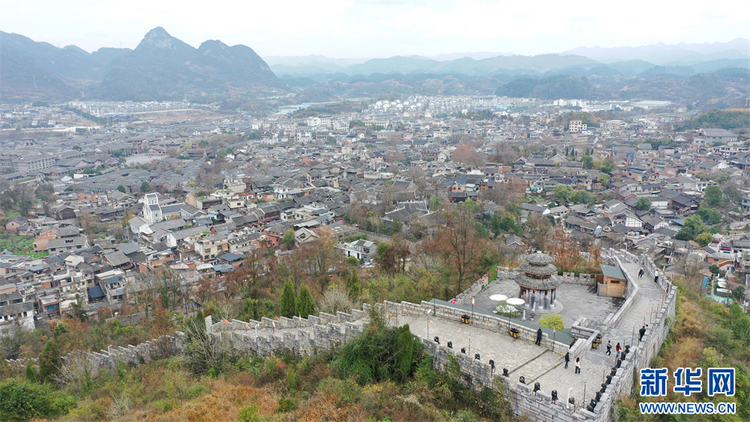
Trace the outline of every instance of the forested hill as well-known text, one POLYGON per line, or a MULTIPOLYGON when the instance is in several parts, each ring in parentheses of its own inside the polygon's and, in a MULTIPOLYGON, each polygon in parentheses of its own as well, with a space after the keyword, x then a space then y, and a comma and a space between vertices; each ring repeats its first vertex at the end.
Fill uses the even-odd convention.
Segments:
POLYGON ((243 45, 229 46, 217 40, 206 41, 197 49, 171 36, 160 26, 148 32, 135 50, 104 48, 90 54, 74 45, 60 48, 19 35, 0 32, 0 42, 2 58, 0 72, 0 94, 3 100, 23 100, 36 99, 63 100, 83 97, 110 100, 188 100, 207 102, 220 98, 229 98, 265 94, 286 89, 266 63, 249 47, 243 45))

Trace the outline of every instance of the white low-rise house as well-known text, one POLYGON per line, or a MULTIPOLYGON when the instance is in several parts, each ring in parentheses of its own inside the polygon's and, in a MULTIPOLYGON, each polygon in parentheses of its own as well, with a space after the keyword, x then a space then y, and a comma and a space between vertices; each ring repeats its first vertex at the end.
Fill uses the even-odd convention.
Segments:
POLYGON ((83 250, 89 248, 88 240, 87 237, 82 235, 73 237, 50 239, 48 243, 48 251, 50 255, 58 255, 67 252, 73 252, 83 250))
POLYGON ((372 258, 376 253, 377 245, 372 241, 360 239, 354 242, 348 243, 341 243, 337 244, 336 248, 342 250, 347 257, 353 256, 359 260, 368 259, 372 258))

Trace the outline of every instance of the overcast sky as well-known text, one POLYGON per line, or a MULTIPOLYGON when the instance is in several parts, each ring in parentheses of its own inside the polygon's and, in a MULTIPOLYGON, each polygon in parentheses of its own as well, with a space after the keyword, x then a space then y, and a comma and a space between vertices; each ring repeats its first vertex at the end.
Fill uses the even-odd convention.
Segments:
POLYGON ((200 1, 144 1, 0 0, 0 30, 24 35, 32 39, 62 46, 74 44, 90 52, 101 47, 136 47, 147 31, 161 25, 173 36, 197 47, 206 39, 218 39, 230 45, 246 44, 262 56, 319 54, 331 57, 388 57, 396 55, 432 55, 460 52, 502 52, 530 55, 559 52, 582 46, 594 47, 636 46, 663 42, 668 44, 727 41, 740 37, 750 38, 750 0, 675 1, 600 0, 596 1, 465 0, 457 1, 430 0, 426 1, 328 0, 285 1, 281 0, 245 1, 204 0, 200 1))

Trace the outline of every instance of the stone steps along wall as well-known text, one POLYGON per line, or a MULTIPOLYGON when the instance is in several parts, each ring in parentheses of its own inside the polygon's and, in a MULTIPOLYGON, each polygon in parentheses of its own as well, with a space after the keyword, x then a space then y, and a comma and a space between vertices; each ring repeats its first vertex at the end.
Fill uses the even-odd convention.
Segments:
MULTIPOLYGON (((181 352, 184 333, 178 331, 173 335, 165 335, 134 346, 129 344, 127 347, 109 347, 107 351, 93 352, 88 354, 89 358, 94 360, 100 368, 106 368, 112 370, 116 369, 119 361, 122 360, 125 364, 129 364, 134 366, 139 365, 142 361, 145 363, 181 352)), ((67 356, 62 359, 65 363, 67 356)))
POLYGON ((295 332, 285 331, 276 332, 267 337, 261 336, 256 337, 252 330, 238 331, 224 331, 212 334, 220 336, 223 341, 232 342, 231 346, 243 351, 261 356, 269 356, 280 350, 288 349, 300 355, 312 355, 321 350, 329 350, 345 343, 359 335, 363 332, 364 326, 346 322, 341 324, 330 324, 322 325, 316 324, 303 330, 296 330, 295 332))
POLYGON ((640 369, 649 367, 652 360, 658 354, 674 323, 677 288, 670 285, 670 289, 658 310, 654 319, 649 323, 649 327, 642 340, 631 346, 631 352, 623 362, 612 382, 613 386, 614 396, 630 394, 634 381, 639 375, 640 369))
MULTIPOLYGON (((562 412, 554 417, 555 420, 577 420, 610 421, 616 413, 615 400, 622 395, 629 395, 640 369, 648 367, 652 359, 657 355, 671 328, 670 317, 674 317, 676 300, 676 288, 672 287, 661 305, 643 339, 637 344, 631 345, 630 351, 613 376, 611 383, 607 385, 595 407, 593 412, 589 412, 585 407, 590 403, 577 403, 576 406, 585 406, 572 415, 566 411, 561 411, 563 404, 552 404, 548 395, 538 392, 534 396, 532 391, 533 387, 529 385, 517 384, 514 400, 514 408, 517 414, 531 415, 532 420, 546 421, 552 419, 547 416, 554 411, 562 412)), ((590 336, 584 341, 578 341, 571 350, 571 354, 582 353, 589 348, 598 331, 592 331, 590 336)), ((595 397, 597 391, 602 392, 597 386, 592 386, 591 396, 586 395, 588 400, 595 397)), ((565 392, 559 391, 561 402, 565 402, 565 392)))
POLYGON ((499 383, 503 384, 516 414, 528 416, 533 421, 548 421, 552 420, 569 421, 596 421, 600 420, 596 414, 572 406, 568 409, 565 405, 565 392, 558 392, 559 396, 556 402, 552 401, 551 392, 541 390, 533 393, 533 385, 519 383, 513 384, 512 376, 507 378, 502 376, 502 368, 492 368, 488 362, 474 359, 470 356, 461 353, 456 349, 450 349, 434 342, 430 339, 424 339, 414 336, 421 341, 427 353, 433 357, 433 364, 437 371, 446 371, 450 362, 454 359, 459 365, 461 377, 461 381, 471 388, 479 391, 484 388, 496 389, 499 383))

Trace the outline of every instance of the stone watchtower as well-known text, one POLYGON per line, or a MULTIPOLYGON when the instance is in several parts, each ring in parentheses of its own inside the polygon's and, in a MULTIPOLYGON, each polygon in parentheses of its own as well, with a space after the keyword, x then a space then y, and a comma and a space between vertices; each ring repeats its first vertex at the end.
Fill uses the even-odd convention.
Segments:
POLYGON ((551 311, 555 309, 557 305, 556 301, 557 291, 558 287, 562 284, 562 279, 557 276, 557 267, 552 264, 553 258, 541 252, 538 252, 524 256, 526 262, 521 265, 522 273, 518 275, 515 281, 519 286, 519 298, 524 299, 528 308, 532 311, 551 311))

